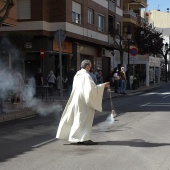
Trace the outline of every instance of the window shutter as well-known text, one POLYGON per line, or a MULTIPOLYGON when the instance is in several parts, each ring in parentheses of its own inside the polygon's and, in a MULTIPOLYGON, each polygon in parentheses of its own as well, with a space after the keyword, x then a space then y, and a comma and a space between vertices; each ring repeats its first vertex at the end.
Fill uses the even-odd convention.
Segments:
POLYGON ((76 13, 81 14, 81 4, 77 3, 73 1, 72 2, 72 11, 76 13))
POLYGON ((17 3, 17 7, 18 9, 17 8, 18 19, 31 19, 31 4, 30 0, 18 0, 17 3))

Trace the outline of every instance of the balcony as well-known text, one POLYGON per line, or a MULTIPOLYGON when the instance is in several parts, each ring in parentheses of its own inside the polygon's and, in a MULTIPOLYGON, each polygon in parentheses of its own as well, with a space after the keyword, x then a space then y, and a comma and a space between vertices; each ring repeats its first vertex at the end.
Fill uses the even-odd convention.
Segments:
POLYGON ((132 11, 123 11, 123 23, 125 26, 127 22, 128 25, 137 25, 138 24, 137 15, 137 14, 132 11))
POLYGON ((141 26, 145 25, 147 23, 145 19, 139 15, 137 17, 138 24, 141 26))
POLYGON ((147 0, 134 0, 129 2, 129 6, 133 8, 134 9, 146 8, 147 6, 147 0))

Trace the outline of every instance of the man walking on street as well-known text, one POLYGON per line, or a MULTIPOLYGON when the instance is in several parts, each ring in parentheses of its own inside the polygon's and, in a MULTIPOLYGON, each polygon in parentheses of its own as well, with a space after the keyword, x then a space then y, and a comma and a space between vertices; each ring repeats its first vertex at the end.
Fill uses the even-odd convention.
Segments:
POLYGON ((95 111, 96 110, 101 112, 102 110, 102 101, 104 89, 106 87, 110 87, 110 82, 103 83, 98 85, 95 84, 93 80, 89 74, 89 70, 91 69, 92 65, 90 61, 88 60, 83 60, 81 64, 81 70, 77 72, 75 76, 74 75, 73 87, 72 92, 62 115, 58 128, 56 138, 65 139, 72 143, 82 145, 96 145, 97 143, 90 140, 90 134, 93 122, 95 111))

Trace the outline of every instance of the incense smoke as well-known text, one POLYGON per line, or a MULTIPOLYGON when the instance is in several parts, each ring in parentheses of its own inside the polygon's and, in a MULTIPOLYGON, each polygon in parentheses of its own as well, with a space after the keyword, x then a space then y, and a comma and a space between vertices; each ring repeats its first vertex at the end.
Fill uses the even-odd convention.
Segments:
POLYGON ((25 72, 24 67, 24 60, 22 55, 19 50, 14 47, 7 38, 1 38, 0 41, 0 98, 1 98, 5 101, 9 101, 10 99, 10 94, 12 94, 19 90, 21 90, 22 101, 24 102, 24 107, 26 107, 30 108, 34 111, 35 111, 41 115, 45 116, 51 113, 57 113, 57 114, 62 111, 62 107, 60 104, 56 103, 45 104, 39 99, 35 97, 36 90, 35 81, 33 77, 29 79, 27 83, 24 83, 23 89, 20 83, 20 81, 17 75, 18 74, 20 73, 22 79, 25 75, 21 75, 25 72))

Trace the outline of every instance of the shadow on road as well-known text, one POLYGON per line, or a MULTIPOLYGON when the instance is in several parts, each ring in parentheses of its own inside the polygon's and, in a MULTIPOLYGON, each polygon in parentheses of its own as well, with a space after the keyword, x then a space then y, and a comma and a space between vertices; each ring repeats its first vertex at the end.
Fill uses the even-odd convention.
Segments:
POLYGON ((126 141, 110 141, 102 142, 98 142, 98 145, 116 145, 123 146, 138 147, 157 147, 166 146, 170 145, 170 143, 157 143, 147 142, 143 140, 139 139, 134 139, 136 140, 126 141))

